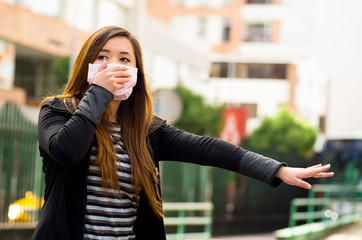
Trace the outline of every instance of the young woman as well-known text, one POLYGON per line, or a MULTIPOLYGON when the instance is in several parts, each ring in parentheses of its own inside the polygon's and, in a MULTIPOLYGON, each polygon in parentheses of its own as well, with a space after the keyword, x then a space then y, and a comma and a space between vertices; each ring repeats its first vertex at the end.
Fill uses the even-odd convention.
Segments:
POLYGON ((47 98, 43 102, 39 116, 38 137, 45 176, 45 201, 38 225, 32 239, 137 239, 160 240, 165 239, 158 167, 161 160, 179 161, 218 167, 249 176, 276 187, 283 181, 288 184, 310 189, 310 185, 301 179, 311 177, 330 177, 334 173, 327 173, 329 165, 323 166, 319 165, 308 168, 292 168, 283 163, 243 149, 218 139, 194 135, 178 129, 153 115, 151 95, 146 83, 140 44, 127 30, 117 27, 105 27, 95 32, 84 44, 76 60, 70 80, 61 96, 47 98), (101 64, 89 86, 87 80, 89 63, 101 64), (132 89, 129 84, 134 78, 130 72, 137 67, 137 82, 132 89), (128 91, 126 95, 118 96, 121 91, 128 91))

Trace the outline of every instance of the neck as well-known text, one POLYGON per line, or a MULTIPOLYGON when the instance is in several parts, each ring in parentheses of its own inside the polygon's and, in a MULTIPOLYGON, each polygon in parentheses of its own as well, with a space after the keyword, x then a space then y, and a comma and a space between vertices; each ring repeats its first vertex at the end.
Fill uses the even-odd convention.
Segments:
POLYGON ((117 122, 117 113, 119 106, 121 102, 120 100, 113 100, 109 105, 108 110, 109 108, 109 120, 112 122, 117 122))

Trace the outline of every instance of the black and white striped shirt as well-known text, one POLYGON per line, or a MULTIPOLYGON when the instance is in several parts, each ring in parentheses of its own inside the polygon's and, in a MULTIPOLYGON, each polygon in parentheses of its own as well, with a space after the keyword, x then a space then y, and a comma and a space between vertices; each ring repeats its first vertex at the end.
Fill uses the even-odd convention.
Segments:
POLYGON ((118 180, 120 188, 121 200, 115 190, 102 187, 102 182, 99 168, 96 164, 97 152, 97 148, 93 145, 91 149, 90 163, 87 181, 87 199, 85 217, 85 224, 84 239, 130 240, 135 238, 133 231, 133 226, 136 220, 137 206, 135 196, 134 187, 131 180, 131 166, 129 157, 125 149, 120 133, 120 125, 115 123, 111 125, 110 133, 118 160, 117 162, 118 170, 118 180))

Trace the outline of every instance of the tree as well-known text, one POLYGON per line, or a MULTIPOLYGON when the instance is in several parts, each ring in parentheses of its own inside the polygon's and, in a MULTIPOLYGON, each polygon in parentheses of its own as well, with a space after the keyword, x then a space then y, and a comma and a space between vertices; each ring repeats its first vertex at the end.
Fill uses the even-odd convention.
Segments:
POLYGON ((65 57, 60 57, 56 58, 52 64, 52 71, 54 74, 56 78, 56 83, 59 88, 64 88, 68 80, 69 76, 70 57, 68 56, 63 56, 65 57))
POLYGON ((175 124, 175 126, 198 135, 218 136, 221 127, 223 112, 226 106, 222 105, 218 106, 214 106, 207 104, 202 96, 194 93, 188 89, 182 86, 178 86, 175 90, 179 93, 183 101, 183 112, 181 117, 175 124))
POLYGON ((252 132, 248 140, 250 146, 253 150, 265 153, 272 153, 280 155, 292 155, 308 159, 317 137, 317 131, 304 120, 297 119, 297 117, 289 111, 285 109, 280 109, 276 116, 274 118, 270 117, 265 117, 260 126, 252 132))

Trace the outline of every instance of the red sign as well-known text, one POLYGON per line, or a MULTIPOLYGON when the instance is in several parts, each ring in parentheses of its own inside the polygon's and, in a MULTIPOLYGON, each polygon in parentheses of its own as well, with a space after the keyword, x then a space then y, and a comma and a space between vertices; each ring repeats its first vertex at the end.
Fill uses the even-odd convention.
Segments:
POLYGON ((229 107, 231 108, 226 108, 224 112, 223 124, 222 129, 220 133, 220 138, 231 143, 236 145, 240 145, 242 141, 245 138, 246 134, 246 123, 248 116, 248 109, 244 107, 229 107))

